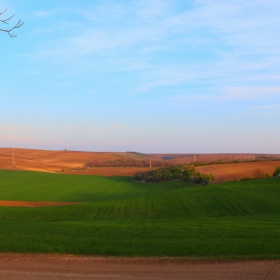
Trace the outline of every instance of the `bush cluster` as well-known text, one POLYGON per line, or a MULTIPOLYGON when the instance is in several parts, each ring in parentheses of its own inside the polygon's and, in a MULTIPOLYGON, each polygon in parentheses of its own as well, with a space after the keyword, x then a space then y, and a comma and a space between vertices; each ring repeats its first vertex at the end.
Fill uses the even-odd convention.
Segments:
POLYGON ((280 166, 278 166, 275 170, 273 174, 274 177, 280 177, 280 166))
POLYGON ((178 165, 167 168, 161 168, 144 172, 140 172, 136 174, 132 177, 134 180, 139 181, 145 183, 155 183, 164 181, 177 180, 183 180, 192 182, 203 185, 207 184, 213 181, 213 178, 211 174, 201 174, 200 172, 196 172, 194 167, 189 165, 178 165))

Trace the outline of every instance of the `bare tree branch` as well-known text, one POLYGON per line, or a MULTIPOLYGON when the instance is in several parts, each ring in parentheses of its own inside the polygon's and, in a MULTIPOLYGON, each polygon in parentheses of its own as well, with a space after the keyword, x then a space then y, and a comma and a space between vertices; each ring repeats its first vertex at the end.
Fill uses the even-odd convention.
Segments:
MULTIPOLYGON (((21 27, 21 26, 25 23, 20 20, 22 19, 19 19, 17 23, 18 24, 16 24, 10 28, 2 29, 1 27, 0 30, 1 31, 8 33, 8 34, 11 38, 16 37, 17 37, 17 35, 13 33, 11 33, 12 31, 21 27)), ((5 19, 0 19, 0 23, 3 23, 9 25, 9 21, 15 16, 13 15, 5 19)), ((5 13, 7 9, 6 9, 2 12, 0 12, 0 17, 5 13)))

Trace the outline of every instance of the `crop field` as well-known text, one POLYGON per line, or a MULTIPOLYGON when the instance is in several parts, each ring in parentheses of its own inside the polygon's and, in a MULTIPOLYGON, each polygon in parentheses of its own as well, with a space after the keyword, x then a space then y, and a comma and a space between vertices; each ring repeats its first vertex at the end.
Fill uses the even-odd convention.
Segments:
POLYGON ((0 201, 57 202, 80 202, 76 204, 72 204, 47 207, 0 207, 0 252, 39 252, 115 256, 166 256, 205 259, 269 259, 280 258, 280 179, 274 178, 225 183, 217 185, 197 186, 187 182, 175 181, 156 184, 143 184, 135 182, 127 177, 110 177, 79 175, 74 175, 2 170, 0 174, 0 201))

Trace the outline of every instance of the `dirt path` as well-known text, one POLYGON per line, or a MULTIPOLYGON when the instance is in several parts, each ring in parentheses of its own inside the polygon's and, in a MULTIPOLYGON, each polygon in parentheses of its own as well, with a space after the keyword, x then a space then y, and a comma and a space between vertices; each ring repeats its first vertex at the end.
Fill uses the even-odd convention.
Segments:
POLYGON ((176 280, 183 279, 202 280, 200 279, 215 280, 223 279, 232 280, 259 280, 272 280, 280 279, 280 261, 273 260, 267 261, 256 261, 210 262, 189 261, 169 259, 159 259, 151 258, 147 259, 141 258, 116 258, 90 257, 66 255, 49 255, 39 254, 35 255, 25 254, 6 254, 2 253, 0 256, 0 279, 27 280, 68 279, 66 280, 77 279, 115 280, 118 279, 128 280, 132 279, 139 280, 143 279, 147 280, 152 279, 172 279, 176 280))

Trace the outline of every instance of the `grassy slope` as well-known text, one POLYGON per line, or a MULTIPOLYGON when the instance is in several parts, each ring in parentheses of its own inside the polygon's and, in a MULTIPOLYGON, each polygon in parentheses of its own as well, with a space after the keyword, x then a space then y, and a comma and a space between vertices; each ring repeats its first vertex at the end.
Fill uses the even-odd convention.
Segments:
POLYGON ((134 182, 124 177, 107 178, 96 176, 65 175, 14 171, 0 171, 0 200, 57 201, 80 201, 84 204, 38 208, 18 208, 0 207, 0 251, 37 252, 53 252, 82 254, 125 255, 129 256, 138 255, 146 256, 157 255, 182 256, 205 258, 280 258, 280 179, 270 179, 228 183, 224 184, 198 187, 186 182, 169 182, 147 185, 134 182))

